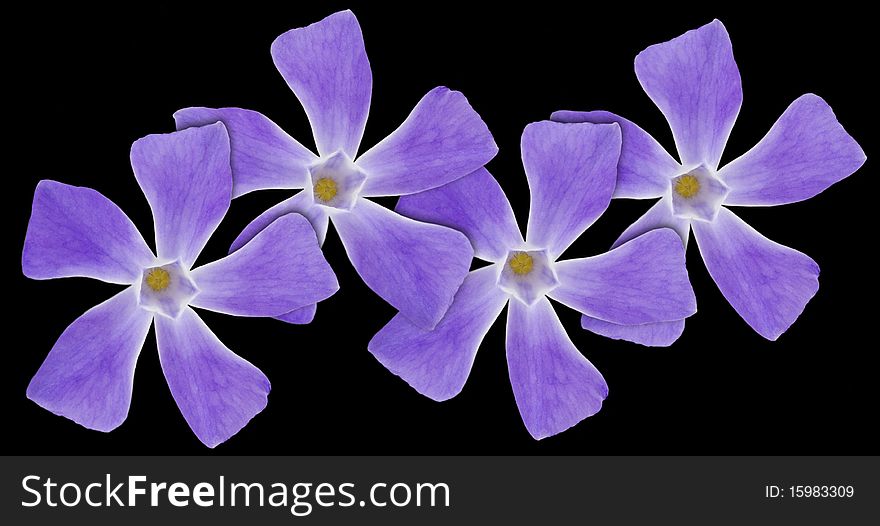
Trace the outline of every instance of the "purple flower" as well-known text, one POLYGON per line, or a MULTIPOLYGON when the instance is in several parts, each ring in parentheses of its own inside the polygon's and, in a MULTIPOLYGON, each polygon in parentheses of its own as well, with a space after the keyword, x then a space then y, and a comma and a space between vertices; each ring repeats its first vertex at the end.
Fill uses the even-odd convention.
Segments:
POLYGON ((190 306, 240 316, 274 316, 328 297, 338 289, 336 278, 324 258, 310 224, 296 213, 284 216, 229 257, 190 270, 207 241, 228 210, 232 188, 229 139, 223 124, 138 139, 132 146, 131 161, 136 178, 153 211, 157 256, 151 251, 129 218, 113 203, 95 190, 44 180, 37 185, 22 257, 23 273, 33 279, 88 277, 126 286, 124 290, 82 315, 63 332, 29 385, 26 395, 41 406, 88 428, 107 432, 119 426, 126 418, 130 405, 135 364, 152 322, 155 326, 160 362, 171 392, 187 423, 202 442, 211 448, 231 437, 266 406, 270 383, 261 371, 225 347, 190 306))
MULTIPOLYGON (((401 216, 365 198, 411 194, 449 183, 485 165, 498 151, 486 126, 461 93, 439 87, 427 93, 399 128, 367 152, 357 156, 370 104, 372 77, 358 20, 350 11, 342 11, 304 28, 294 29, 279 36, 270 48, 276 66, 303 106, 311 124, 318 153, 312 153, 260 113, 237 108, 186 108, 174 114, 179 129, 219 121, 225 122, 231 136, 234 198, 257 189, 307 189, 269 209, 246 227, 230 249, 236 250, 281 215, 299 211, 311 221, 322 243, 331 218, 352 263, 366 285, 420 327, 432 328, 442 317, 468 271, 473 252, 465 236, 441 226, 422 223, 401 216)), ((291 323, 308 322, 315 314, 314 304, 280 318, 291 323)))
MULTIPOLYGON (((719 169, 719 161, 742 102, 741 82, 728 33, 718 20, 665 43, 651 46, 635 57, 635 68, 639 83, 669 121, 681 163, 677 162, 648 134, 632 122, 608 112, 555 112, 551 119, 563 122, 619 123, 623 139, 616 198, 662 199, 623 233, 614 246, 659 227, 673 227, 686 242, 692 227, 707 269, 729 303, 752 328, 767 339, 775 340, 793 324, 818 289, 819 266, 808 256, 763 237, 731 211, 727 206, 773 206, 806 200, 856 171, 866 161, 865 153, 837 121, 829 105, 817 95, 805 94, 792 103, 761 141, 748 152, 719 169)), ((644 337, 643 328, 609 327, 584 317, 584 327, 602 334, 612 329, 619 337, 637 341, 644 337)), ((659 331, 680 332, 684 322, 655 327, 659 331)))
POLYGON ((547 121, 528 125, 522 136, 522 158, 531 193, 528 235, 523 239, 509 202, 497 182, 484 168, 447 186, 401 198, 396 210, 407 216, 448 225, 464 232, 473 244, 476 257, 493 264, 469 273, 446 315, 433 331, 425 331, 398 314, 372 339, 368 348, 383 365, 423 394, 439 402, 459 394, 469 374, 477 349, 490 327, 507 304, 507 361, 516 402, 527 429, 536 440, 561 432, 598 411, 608 391, 604 378, 569 340, 548 298, 555 300, 593 318, 616 324, 650 324, 685 318, 695 312, 695 299, 685 268, 683 243, 673 231, 660 229, 637 238, 605 254, 587 258, 557 261, 566 248, 606 210, 614 191, 621 140, 618 125, 562 124, 547 121))

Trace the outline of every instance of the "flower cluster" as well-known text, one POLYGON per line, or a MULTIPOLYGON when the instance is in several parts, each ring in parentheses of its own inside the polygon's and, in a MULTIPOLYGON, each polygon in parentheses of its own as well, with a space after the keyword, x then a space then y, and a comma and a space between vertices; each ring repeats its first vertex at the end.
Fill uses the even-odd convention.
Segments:
MULTIPOLYGON (((814 94, 805 94, 793 102, 754 148, 719 169, 719 162, 742 103, 741 81, 728 33, 722 23, 717 20, 670 41, 648 47, 635 58, 635 71, 641 85, 669 122, 680 160, 671 157, 653 138, 631 121, 605 111, 582 112, 558 111, 551 118, 560 122, 617 123, 622 129, 623 145, 619 165, 616 198, 661 199, 643 216, 622 233, 615 246, 658 228, 672 228, 686 244, 692 228, 708 271, 734 309, 759 335, 774 341, 793 324, 818 289, 819 266, 806 255, 765 238, 729 210, 728 206, 774 206, 806 200, 855 172, 867 158, 855 140, 839 124, 827 102, 814 94)), ((615 329, 622 338, 639 342, 646 336, 640 329, 615 329)), ((603 334, 606 327, 589 326, 603 334)))
POLYGON ((862 150, 840 125, 826 102, 812 94, 796 99, 754 149, 720 168, 719 161, 742 101, 741 83, 727 31, 718 20, 642 52, 635 60, 636 78, 670 123, 679 156, 677 161, 636 124, 607 111, 555 112, 550 120, 529 124, 522 133, 521 155, 531 197, 525 236, 500 185, 484 167, 499 151, 487 126, 461 93, 441 87, 428 91, 394 133, 359 155, 371 99, 372 74, 358 20, 345 10, 312 25, 282 33, 270 47, 275 65, 305 110, 314 134, 315 151, 308 149, 259 112, 237 108, 185 108, 174 114, 178 131, 138 139, 131 148, 131 167, 153 213, 155 244, 152 249, 120 208, 96 191, 44 179, 37 185, 22 255, 22 272, 32 279, 87 277, 125 286, 116 295, 80 316, 62 333, 27 388, 27 396, 41 406, 91 429, 110 432, 127 418, 137 357, 154 326, 160 363, 176 404, 198 439, 211 448, 229 439, 266 406, 271 383, 261 371, 223 345, 199 317, 196 308, 237 316, 271 317, 293 324, 309 323, 317 314, 316 304, 337 292, 337 280, 320 250, 331 222, 363 283, 399 311, 370 341, 367 349, 386 367, 424 395, 440 402, 461 392, 483 338, 507 307, 507 362, 515 400, 527 430, 536 440, 559 433, 598 411, 609 392, 605 379, 568 337, 549 299, 580 312, 584 330, 649 346, 668 346, 677 340, 697 306, 685 264, 685 247, 692 228, 708 271, 732 306, 758 334, 774 340, 792 325, 818 288, 818 265, 806 255, 762 237, 730 211, 729 206, 773 206, 808 199, 857 170, 866 159, 862 150), (299 191, 254 219, 234 241, 226 258, 196 267, 195 261, 236 197, 264 188, 299 191), (614 198, 660 199, 646 214, 623 233, 608 253, 582 258, 562 258, 564 251, 602 215, 614 198), (394 211, 369 198, 400 196, 394 211), (473 257, 489 264, 470 271, 473 257))

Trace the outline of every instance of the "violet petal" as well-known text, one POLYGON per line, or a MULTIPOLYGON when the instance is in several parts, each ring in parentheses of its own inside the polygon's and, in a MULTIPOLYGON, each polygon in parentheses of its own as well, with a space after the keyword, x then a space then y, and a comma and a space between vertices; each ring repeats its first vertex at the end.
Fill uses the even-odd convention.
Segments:
POLYGON ((355 158, 369 112, 372 84, 372 76, 359 23, 350 10, 335 13, 318 22, 303 28, 293 29, 279 36, 271 45, 271 54, 276 67, 301 103, 310 121, 318 151, 322 157, 341 149, 351 158, 355 158))
POLYGON ((309 186, 308 166, 317 161, 318 157, 285 132, 273 122, 259 112, 237 108, 218 108, 190 107, 175 112, 174 117, 178 130, 220 122, 226 126, 230 138, 232 171, 234 176, 232 196, 234 198, 255 190, 270 189, 297 189, 309 186))
POLYGON ((664 43, 653 45, 638 54, 635 60, 635 70, 639 81, 645 91, 663 113, 671 127, 682 165, 689 166, 704 163, 716 169, 742 103, 742 91, 740 73, 733 57, 731 41, 724 25, 718 19, 710 23, 664 43))
POLYGON ((510 378, 517 405, 526 428, 535 439, 540 439, 560 433, 599 411, 608 393, 608 387, 600 372, 581 354, 568 337, 549 301, 542 297, 537 303, 530 307, 519 301, 510 301, 508 307, 507 334, 507 359, 510 378))
POLYGON ((622 142, 617 182, 613 197, 618 198, 647 199, 660 197, 668 191, 670 179, 681 172, 681 166, 654 138, 633 122, 607 111, 578 112, 574 111, 557 111, 552 114, 551 120, 558 122, 577 123, 581 122, 602 123, 616 123, 620 126, 622 142))
POLYGON ((486 164, 497 154, 498 149, 486 125, 461 92, 439 87, 427 93, 418 103, 404 122, 392 133, 357 159, 356 164, 368 174, 361 196, 392 196, 410 194, 441 186, 467 175, 486 164))
POLYGON ((581 319, 581 327, 603 337, 619 340, 623 340, 651 347, 668 347, 677 340, 683 332, 685 325, 685 319, 672 321, 651 323, 637 325, 621 325, 593 318, 583 315, 581 319))
POLYGON ((686 247, 690 232, 690 221, 673 215, 672 206, 672 201, 670 197, 665 197, 656 203, 644 214, 624 231, 615 242, 611 248, 615 248, 647 232, 660 228, 671 228, 678 234, 686 247))
POLYGON ((316 314, 317 304, 312 304, 294 310, 278 316, 273 317, 278 320, 297 325, 303 325, 311 323, 314 319, 316 314))
POLYGON ((609 205, 615 185, 621 142, 620 127, 616 124, 594 124, 588 123, 568 124, 543 121, 527 125, 521 139, 522 159, 531 194, 526 241, 531 246, 548 249, 551 260, 555 259, 599 217, 609 205))
POLYGON ((68 418, 87 428, 107 432, 119 426, 127 417, 131 400, 136 362, 149 330, 153 318, 152 314, 138 307, 136 287, 129 287, 113 297, 89 310, 68 326, 57 341, 27 388, 27 397, 51 412, 68 418))
POLYGON ((325 207, 313 206, 313 198, 310 190, 304 190, 265 211, 247 225, 233 242, 230 248, 230 253, 238 250, 275 220, 290 213, 297 213, 307 218, 312 225, 321 244, 325 239, 329 222, 329 217, 325 207))
POLYGON ((794 101, 785 111, 762 140, 747 153, 723 167, 718 176, 731 188, 724 204, 744 206, 768 206, 798 202, 814 196, 856 171, 867 160, 864 151, 839 123, 832 110, 824 100, 814 94, 806 94, 794 101))
POLYGON ((149 135, 134 142, 131 149, 131 163, 137 180, 147 198, 153 213, 157 251, 160 260, 172 261, 179 259, 185 268, 190 268, 227 211, 231 202, 232 179, 229 157, 230 151, 228 135, 222 122, 198 128, 191 128, 174 133, 149 135))
POLYGON ((402 216, 362 197, 351 212, 341 212, 333 215, 332 220, 355 269, 367 285, 382 298, 396 308, 414 324, 423 328, 433 328, 441 319, 451 304, 454 296, 469 270, 473 255, 473 250, 467 238, 459 232, 443 226, 419 222, 402 216))
POLYGON ((753 329, 769 340, 775 340, 792 325, 818 290, 819 267, 812 259, 800 252, 767 239, 726 208, 722 207, 715 221, 711 223, 693 222, 694 234, 707 269, 726 299, 753 329))
POLYGON ((547 293, 551 298, 591 317, 618 324, 631 325, 683 319, 696 313, 696 299, 688 277, 685 261, 685 252, 680 238, 673 230, 663 228, 646 233, 606 253, 593 257, 560 261, 555 266, 560 286, 547 293))
POLYGON ((153 262, 154 256, 129 218, 114 203, 98 192, 89 188, 71 186, 51 180, 43 180, 37 185, 22 255, 22 268, 25 275, 33 279, 47 279, 78 276, 96 278, 110 283, 129 284, 136 282, 140 277, 142 269, 153 262))
POLYGON ((498 183, 485 168, 481 168, 473 173, 449 184, 427 191, 401 197, 395 209, 398 213, 416 220, 443 225, 459 231, 467 236, 474 248, 475 256, 483 260, 495 262, 505 257, 510 247, 521 246, 524 242, 509 201, 498 183))
POLYGON ((239 316, 278 316, 327 298, 339 289, 335 275, 320 250, 313 228, 305 218, 298 214, 288 214, 276 220, 240 249, 221 259, 192 270, 192 279, 201 292, 189 303, 196 307, 239 316))
POLYGON ((477 351, 484 337, 501 312, 509 298, 496 285, 496 267, 486 267, 470 273, 465 279, 446 314, 433 330, 425 330, 414 325, 399 313, 373 337, 368 346, 369 351, 390 371, 399 376, 420 393, 436 401, 444 401, 457 395, 462 389, 469 375, 477 351))
POLYGON ((238 356, 223 345, 192 309, 186 307, 177 320, 160 316, 156 318, 156 333, 161 366, 172 394, 184 418, 201 442, 212 448, 233 436, 266 407, 270 384, 264 374, 249 362, 238 356))

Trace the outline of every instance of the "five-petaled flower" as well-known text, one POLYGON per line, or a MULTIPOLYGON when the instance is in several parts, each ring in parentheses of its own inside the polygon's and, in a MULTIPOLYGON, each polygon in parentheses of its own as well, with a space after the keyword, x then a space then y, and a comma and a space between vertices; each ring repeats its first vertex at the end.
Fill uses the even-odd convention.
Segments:
POLYGON ((156 239, 155 256, 128 217, 112 202, 95 190, 44 180, 37 185, 21 263, 26 276, 36 279, 88 277, 126 286, 124 290, 83 314, 65 330, 28 386, 27 396, 45 408, 91 429, 108 432, 123 423, 129 411, 136 362, 152 323, 155 327, 160 363, 174 399, 190 427, 202 442, 211 448, 231 437, 266 406, 270 383, 263 373, 223 345, 190 306, 238 316, 275 316, 329 297, 338 289, 336 278, 323 256, 310 223, 297 213, 282 217, 233 254, 191 270, 192 265, 229 208, 232 192, 229 137, 222 123, 163 135, 150 135, 133 143, 130 160, 137 180, 152 209, 156 239))
POLYGON ((561 432, 599 410, 608 390, 603 376, 577 349, 567 336, 548 298, 555 300, 593 318, 625 325, 659 323, 685 318, 696 312, 695 299, 686 271, 683 244, 675 232, 664 228, 640 236, 603 255, 558 262, 560 255, 605 211, 613 195, 621 142, 619 127, 614 124, 563 124, 546 121, 527 125, 522 137, 522 158, 531 193, 527 235, 524 240, 507 198, 494 178, 484 169, 442 187, 401 198, 396 209, 404 215, 453 227, 465 233, 474 246, 476 257, 493 264, 469 273, 446 315, 433 331, 423 330, 398 314, 371 341, 368 348, 380 362, 423 394, 438 401, 454 397, 464 386, 480 343, 507 304, 507 361, 516 403, 528 430, 537 440, 561 432))
MULTIPOLYGON (((294 29, 279 36, 270 48, 275 65, 303 106, 312 127, 318 155, 311 152, 260 113, 237 108, 187 108, 174 113, 178 129, 222 120, 231 133, 234 197, 259 189, 306 189, 268 210, 246 227, 230 250, 235 250, 282 215, 295 211, 307 216, 322 243, 331 219, 357 272, 371 289, 419 326, 432 328, 443 316, 468 271, 473 252, 466 238, 454 230, 405 218, 365 198, 411 194, 446 184, 473 172, 494 157, 498 150, 485 124, 461 93, 438 87, 426 94, 399 128, 367 152, 356 157, 371 103, 372 75, 358 21, 350 11, 341 11, 305 28, 294 29)), ((316 312, 314 304, 279 318, 295 324, 310 321, 316 312)))
MULTIPOLYGON (((774 341, 793 324, 818 289, 819 266, 808 256, 765 238, 729 210, 726 206, 772 206, 798 202, 814 196, 856 171, 866 160, 863 150, 838 122, 829 105, 817 95, 805 94, 792 103, 761 141, 748 152, 719 169, 719 162, 742 103, 741 79, 727 31, 718 20, 667 42, 648 47, 635 58, 635 72, 643 89, 662 112, 670 125, 681 163, 677 162, 648 134, 632 122, 608 112, 555 112, 551 119, 563 122, 619 123, 623 138, 616 198, 662 199, 623 233, 615 246, 658 227, 673 227, 686 242, 692 227, 707 269, 725 297, 744 320, 763 337, 774 341)), ((683 321, 656 326, 628 327, 610 325, 583 317, 585 328, 637 342, 682 332, 683 321)))

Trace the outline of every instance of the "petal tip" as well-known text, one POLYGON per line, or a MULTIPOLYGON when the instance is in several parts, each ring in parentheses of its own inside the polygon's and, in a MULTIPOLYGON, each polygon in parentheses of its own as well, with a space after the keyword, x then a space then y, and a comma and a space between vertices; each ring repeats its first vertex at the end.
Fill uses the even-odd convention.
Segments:
POLYGON ((815 275, 813 285, 803 299, 803 303, 797 313, 776 327, 754 327, 751 323, 747 322, 760 336, 770 341, 776 341, 789 330, 805 311, 807 306, 817 294, 820 286, 819 281, 820 268, 816 262, 812 261, 812 270, 815 275))
POLYGON ((560 122, 565 122, 565 117, 573 113, 571 110, 558 110, 553 112, 552 112, 549 119, 553 121, 560 122))
POLYGON ((840 123, 831 105, 821 96, 812 92, 808 92, 797 98, 793 104, 803 100, 807 100, 811 103, 822 108, 823 111, 827 111, 833 119, 842 130, 847 138, 858 151, 856 157, 856 166, 853 172, 857 171, 863 165, 867 158, 865 151, 852 135, 847 132, 840 123))
POLYGON ((28 386, 26 393, 26 397, 40 407, 48 411, 57 416, 63 417, 87 429, 104 433, 108 433, 119 427, 126 419, 128 415, 128 410, 119 418, 115 418, 104 421, 100 421, 94 420, 90 421, 74 414, 43 397, 37 392, 38 388, 34 384, 35 377, 28 386))
POLYGON ((541 426, 530 425, 524 422, 527 430, 534 440, 539 441, 558 435, 572 428, 601 411, 604 401, 608 395, 608 391, 607 384, 604 384, 604 389, 601 394, 603 395, 599 400, 595 408, 582 415, 579 419, 566 425, 553 428, 548 428, 541 426))
POLYGON ((580 324, 582 329, 613 340, 624 341, 646 347, 669 347, 679 339, 684 331, 686 318, 665 322, 652 323, 640 325, 617 325, 592 318, 586 315, 582 315, 580 324))
POLYGON ((204 433, 200 434, 191 427, 198 440, 211 450, 231 439, 249 425, 251 421, 263 411, 268 405, 268 399, 271 389, 271 383, 264 374, 262 380, 264 391, 260 404, 254 409, 252 414, 235 429, 230 432, 217 435, 208 435, 204 433))
POLYGON ((499 149, 493 135, 488 126, 480 114, 476 110, 463 92, 451 89, 445 86, 438 86, 431 91, 438 91, 442 92, 447 96, 457 99, 470 111, 479 123, 484 136, 488 139, 488 144, 486 145, 487 157, 484 163, 487 163, 497 155, 499 149))
POLYGON ((179 109, 171 115, 175 122, 176 130, 180 131, 187 128, 214 123, 221 119, 207 120, 199 117, 217 110, 215 108, 201 107, 193 106, 179 109))
POLYGON ((273 318, 279 321, 294 325, 306 325, 312 322, 316 316, 317 304, 312 304, 286 313, 278 316, 274 316, 273 318))
POLYGON ((167 133, 163 133, 149 134, 134 141, 131 146, 130 155, 133 165, 136 163, 136 156, 145 148, 154 143, 166 143, 181 137, 202 135, 212 140, 217 140, 221 143, 215 146, 223 147, 224 143, 227 151, 230 149, 228 132, 225 125, 222 122, 219 121, 201 126, 195 126, 167 133))
POLYGON ((441 385, 417 382, 415 378, 408 375, 398 368, 394 367, 393 362, 383 358, 384 354, 376 340, 382 332, 375 334, 366 347, 368 351, 383 367, 403 381, 411 388, 421 395, 435 402, 441 403, 451 399, 460 394, 464 387, 464 383, 451 385, 441 385))
POLYGON ((318 21, 304 26, 293 28, 280 34, 270 45, 270 52, 274 59, 276 53, 288 38, 300 32, 311 30, 316 30, 334 22, 339 21, 346 23, 353 24, 354 28, 359 32, 361 31, 358 19, 351 9, 347 9, 333 13, 318 21))

